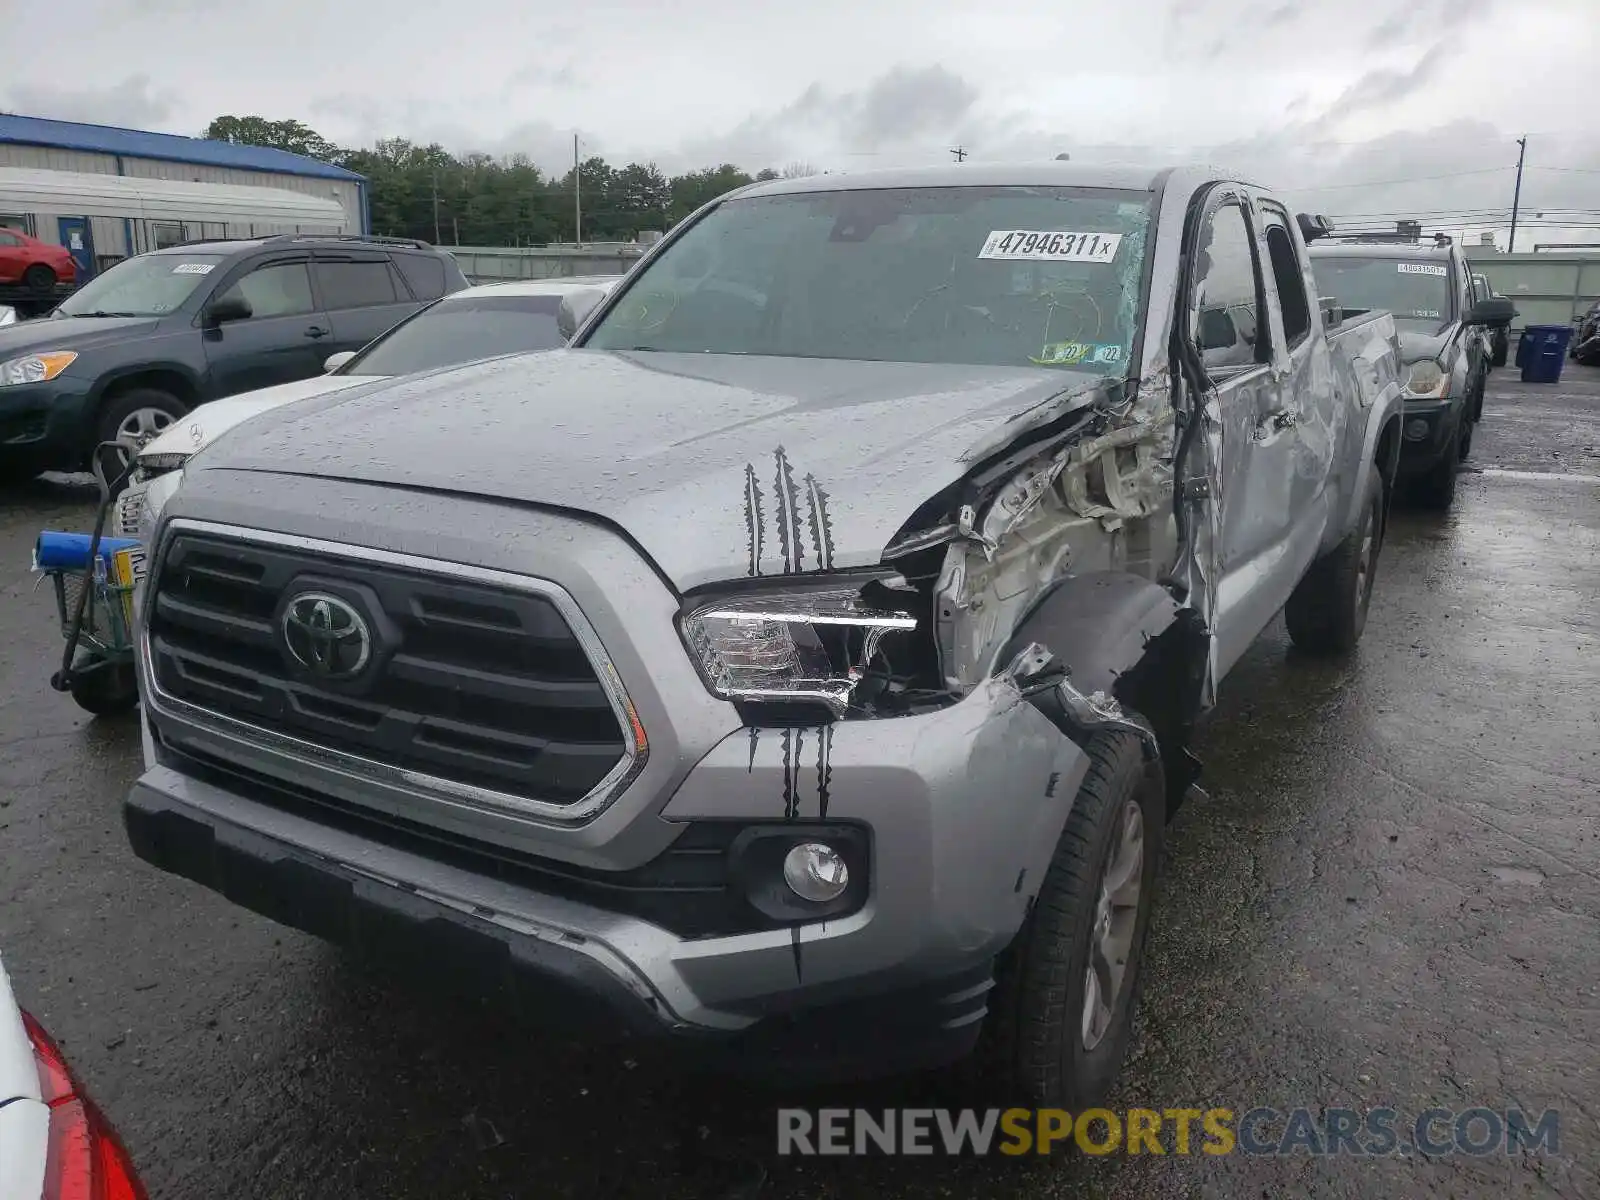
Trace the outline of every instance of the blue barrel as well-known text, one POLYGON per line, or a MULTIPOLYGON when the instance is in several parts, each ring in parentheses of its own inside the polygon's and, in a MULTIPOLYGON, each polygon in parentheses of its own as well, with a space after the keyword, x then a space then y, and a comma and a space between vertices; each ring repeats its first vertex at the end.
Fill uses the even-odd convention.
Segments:
POLYGON ((1524 330, 1518 352, 1518 363, 1521 368, 1521 381, 1531 383, 1555 383, 1560 379, 1572 333, 1571 325, 1531 325, 1524 330))

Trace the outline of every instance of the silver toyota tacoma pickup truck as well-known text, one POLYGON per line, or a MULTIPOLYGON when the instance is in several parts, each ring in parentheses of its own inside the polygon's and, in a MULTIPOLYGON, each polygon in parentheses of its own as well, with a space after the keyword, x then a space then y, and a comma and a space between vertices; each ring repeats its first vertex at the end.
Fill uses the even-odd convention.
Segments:
POLYGON ((1052 163, 818 177, 758 184, 713 202, 674 229, 611 295, 568 298, 569 348, 364 386, 280 408, 234 428, 186 463, 183 485, 151 516, 152 568, 139 596, 147 769, 126 798, 125 823, 138 855, 279 921, 501 995, 551 1021, 589 1016, 613 1028, 673 1035, 713 1061, 838 1073, 892 1070, 955 1060, 975 1050, 1033 1099, 1076 1107, 1105 1090, 1126 1051, 1166 822, 1197 779, 1190 734, 1223 677, 1280 609, 1295 642, 1313 652, 1348 652, 1364 628, 1400 443, 1396 327, 1385 312, 1327 329, 1305 246, 1328 228, 1225 171, 1191 168, 1143 171, 1052 163))

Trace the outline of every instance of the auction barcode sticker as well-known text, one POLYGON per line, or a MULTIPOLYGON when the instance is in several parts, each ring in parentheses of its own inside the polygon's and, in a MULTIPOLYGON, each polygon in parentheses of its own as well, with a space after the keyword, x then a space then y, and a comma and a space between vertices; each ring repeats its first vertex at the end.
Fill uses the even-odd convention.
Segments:
POLYGON ((1399 273, 1419 275, 1440 276, 1446 276, 1448 272, 1447 268, 1442 265, 1419 263, 1402 262, 1397 264, 1399 273))
POLYGON ((997 230, 988 235, 978 255, 979 259, 1106 263, 1112 261, 1122 238, 1122 234, 1053 231, 997 230))
POLYGON ((215 264, 191 262, 183 262, 173 268, 172 273, 179 274, 188 274, 205 275, 212 271, 215 264))

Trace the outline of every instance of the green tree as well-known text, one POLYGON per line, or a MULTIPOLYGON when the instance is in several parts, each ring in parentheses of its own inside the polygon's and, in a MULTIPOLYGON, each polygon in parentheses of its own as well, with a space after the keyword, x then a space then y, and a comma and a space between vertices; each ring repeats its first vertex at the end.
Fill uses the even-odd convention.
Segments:
POLYGON ((201 136, 206 139, 278 149, 328 162, 336 162, 342 153, 337 147, 308 126, 297 120, 272 120, 256 115, 241 116, 223 115, 213 119, 201 136))
MULTIPOLYGON (((574 239, 574 189, 571 169, 559 178, 546 177, 525 154, 496 158, 483 154, 453 155, 438 144, 419 144, 404 138, 385 138, 366 148, 341 149, 300 121, 226 115, 214 119, 204 132, 207 138, 281 149, 340 164, 366 178, 374 233, 469 245, 502 246, 540 245, 574 239)), ((667 178, 654 163, 632 163, 616 168, 597 155, 581 163, 583 234, 586 241, 631 239, 644 230, 665 228, 713 199, 751 183, 752 176, 730 163, 667 178)), ((777 179, 781 172, 767 168, 754 178, 777 179)))

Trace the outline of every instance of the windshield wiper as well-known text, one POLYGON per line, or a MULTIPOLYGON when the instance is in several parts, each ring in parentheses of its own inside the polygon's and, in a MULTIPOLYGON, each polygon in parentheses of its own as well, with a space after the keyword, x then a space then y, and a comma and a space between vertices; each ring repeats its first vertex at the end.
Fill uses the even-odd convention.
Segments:
POLYGON ((74 317, 101 318, 132 318, 144 316, 145 314, 133 312, 98 310, 64 313, 63 315, 74 317))

